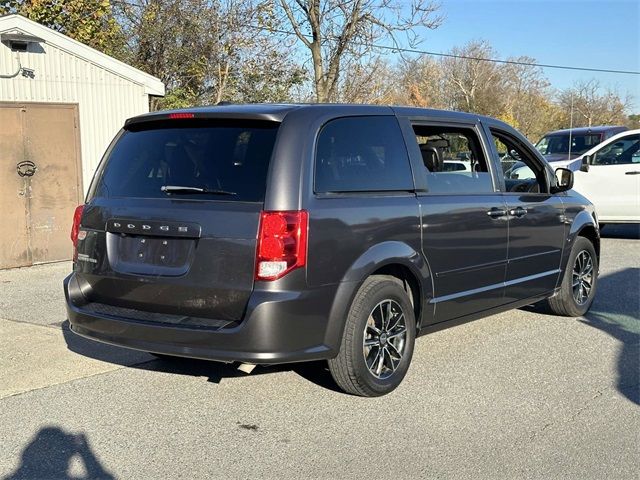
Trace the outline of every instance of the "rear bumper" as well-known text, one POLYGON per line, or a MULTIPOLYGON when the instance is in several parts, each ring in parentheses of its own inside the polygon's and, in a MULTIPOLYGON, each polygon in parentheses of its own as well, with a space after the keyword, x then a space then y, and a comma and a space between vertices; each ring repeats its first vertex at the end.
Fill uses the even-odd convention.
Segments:
POLYGON ((78 335, 110 344, 149 352, 227 362, 238 361, 259 364, 286 363, 324 359, 336 357, 338 345, 327 344, 330 311, 338 286, 326 286, 301 292, 283 291, 253 291, 243 320, 237 327, 218 329, 184 327, 131 319, 98 312, 89 308, 74 272, 64 281, 66 305, 71 330, 78 335))

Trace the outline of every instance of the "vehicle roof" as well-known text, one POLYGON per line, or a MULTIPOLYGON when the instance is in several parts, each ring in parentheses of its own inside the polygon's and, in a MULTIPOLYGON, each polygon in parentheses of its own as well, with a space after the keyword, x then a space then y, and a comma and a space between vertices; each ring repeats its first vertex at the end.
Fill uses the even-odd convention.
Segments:
POLYGON ((162 119, 176 113, 192 113, 202 117, 212 117, 225 118, 239 117, 257 120, 275 121, 279 122, 283 121, 287 114, 295 110, 316 110, 321 114, 352 115, 390 115, 394 114, 412 117, 454 118, 474 122, 480 119, 489 119, 494 123, 503 123, 491 118, 469 113, 412 107, 353 104, 228 104, 187 108, 154 112, 141 115, 128 119, 125 125, 157 119, 162 119))
POLYGON ((601 126, 581 127, 569 129, 563 129, 549 132, 544 135, 544 137, 550 136, 557 135, 569 134, 570 131, 573 134, 603 133, 614 131, 626 131, 628 128, 624 126, 613 126, 599 125, 601 126))

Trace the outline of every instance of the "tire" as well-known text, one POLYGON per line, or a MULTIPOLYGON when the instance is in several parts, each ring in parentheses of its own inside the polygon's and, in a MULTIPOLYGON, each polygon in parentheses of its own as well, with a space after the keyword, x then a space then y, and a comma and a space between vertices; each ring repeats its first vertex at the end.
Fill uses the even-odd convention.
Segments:
POLYGON ((584 315, 590 308, 596 293, 598 277, 598 261, 593 244, 587 239, 583 237, 577 237, 572 248, 559 291, 554 296, 549 298, 547 303, 551 311, 557 315, 576 317, 584 315), (591 262, 591 277, 585 274, 588 269, 588 258, 591 262), (584 285, 580 283, 575 289, 576 282, 587 282, 584 285), (586 284, 591 285, 586 293, 586 284))
POLYGON ((393 276, 372 276, 367 279, 357 292, 349 311, 339 353, 336 358, 329 360, 329 369, 334 380, 343 391, 358 396, 373 397, 388 394, 400 384, 406 374, 410 364, 415 342, 416 324, 413 308, 410 299, 401 282, 393 276), (391 318, 391 322, 382 323, 387 318, 391 318))

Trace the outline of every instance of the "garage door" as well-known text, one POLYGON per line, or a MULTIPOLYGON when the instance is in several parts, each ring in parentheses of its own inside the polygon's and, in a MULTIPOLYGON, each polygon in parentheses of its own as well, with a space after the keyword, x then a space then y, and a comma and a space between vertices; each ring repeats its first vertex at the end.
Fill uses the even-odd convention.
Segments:
POLYGON ((72 254, 71 245, 68 237, 74 209, 81 200, 82 191, 80 169, 77 111, 77 106, 71 105, 0 103, 0 219, 0 268, 8 268, 69 259, 72 254))

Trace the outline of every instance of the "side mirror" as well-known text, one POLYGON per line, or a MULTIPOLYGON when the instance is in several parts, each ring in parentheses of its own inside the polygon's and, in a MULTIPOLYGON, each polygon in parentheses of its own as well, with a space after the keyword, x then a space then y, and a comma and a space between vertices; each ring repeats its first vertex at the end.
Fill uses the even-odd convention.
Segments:
POLYGON ((569 169, 565 168, 558 168, 555 170, 556 180, 556 185, 553 189, 552 193, 556 193, 563 192, 569 190, 573 188, 574 180, 573 171, 569 169))
POLYGON ((580 171, 584 172, 588 172, 589 171, 589 167, 592 159, 591 156, 583 156, 582 158, 582 162, 580 167, 580 171))

